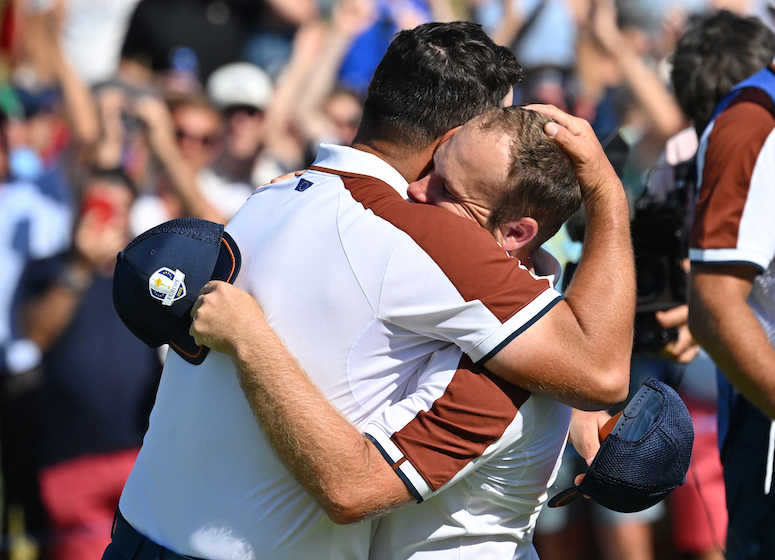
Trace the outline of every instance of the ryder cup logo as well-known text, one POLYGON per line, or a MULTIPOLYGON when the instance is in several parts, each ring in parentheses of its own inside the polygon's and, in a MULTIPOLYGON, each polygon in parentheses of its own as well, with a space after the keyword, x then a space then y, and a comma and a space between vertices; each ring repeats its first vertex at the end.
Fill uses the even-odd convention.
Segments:
POLYGON ((149 290, 152 297, 161 301, 163 306, 170 306, 176 301, 182 298, 186 295, 186 287, 184 283, 185 275, 182 271, 178 270, 173 271, 169 268, 163 267, 155 272, 149 279, 149 290))

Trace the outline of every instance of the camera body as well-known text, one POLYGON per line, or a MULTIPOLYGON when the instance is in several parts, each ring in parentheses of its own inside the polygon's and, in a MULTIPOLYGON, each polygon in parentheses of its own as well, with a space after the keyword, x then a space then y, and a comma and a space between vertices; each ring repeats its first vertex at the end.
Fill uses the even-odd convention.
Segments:
POLYGON ((663 329, 656 320, 655 312, 667 310, 685 304, 687 300, 687 273, 684 263, 688 255, 688 205, 695 175, 694 160, 674 166, 675 180, 675 189, 658 198, 648 189, 634 202, 634 214, 630 225, 636 264, 637 292, 633 354, 650 354, 658 351, 665 344, 678 338, 677 329, 663 329))
MULTIPOLYGON (((669 180, 671 188, 661 193, 653 193, 649 180, 643 192, 632 204, 631 231, 635 258, 637 295, 633 355, 654 355, 668 342, 678 339, 677 328, 665 329, 656 321, 656 312, 674 308, 686 303, 688 282, 685 264, 688 254, 688 235, 692 219, 692 206, 696 189, 696 162, 694 158, 660 170, 672 174, 669 180)), ((629 147, 618 134, 606 143, 606 154, 621 178, 629 147)), ((583 210, 571 218, 566 226, 572 239, 579 241, 583 240, 583 210)), ((576 263, 569 263, 564 274, 564 288, 568 284, 576 267, 576 263)))

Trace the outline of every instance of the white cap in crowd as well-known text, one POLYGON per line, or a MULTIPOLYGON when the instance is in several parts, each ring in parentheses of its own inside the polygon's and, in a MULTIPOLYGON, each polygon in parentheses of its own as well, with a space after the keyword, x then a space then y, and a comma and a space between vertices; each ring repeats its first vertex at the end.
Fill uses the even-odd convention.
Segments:
POLYGON ((272 97, 273 87, 272 80, 266 72, 256 65, 246 62, 234 62, 221 67, 211 74, 207 82, 207 93, 212 103, 220 109, 239 105, 254 107, 262 111, 266 109, 272 97))

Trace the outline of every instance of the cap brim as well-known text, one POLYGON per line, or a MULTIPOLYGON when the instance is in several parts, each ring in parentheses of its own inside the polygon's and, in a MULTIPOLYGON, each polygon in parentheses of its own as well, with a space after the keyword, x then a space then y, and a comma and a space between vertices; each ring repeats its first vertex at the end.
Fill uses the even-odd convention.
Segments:
POLYGON ((553 508, 566 506, 576 501, 583 496, 582 492, 576 487, 572 487, 564 490, 552 497, 548 502, 548 506, 553 508))
POLYGON ((182 334, 175 340, 170 342, 170 348, 175 351, 178 355, 186 361, 194 365, 198 365, 202 363, 206 357, 209 350, 207 346, 198 346, 190 334, 187 332, 182 334))
MULTIPOLYGON (((235 241, 227 232, 223 232, 222 240, 220 245, 218 258, 211 279, 224 281, 233 284, 241 268, 241 255, 235 241)), ((181 358, 194 365, 199 365, 204 361, 210 348, 197 345, 194 339, 186 328, 180 335, 170 342, 170 346, 181 358)))

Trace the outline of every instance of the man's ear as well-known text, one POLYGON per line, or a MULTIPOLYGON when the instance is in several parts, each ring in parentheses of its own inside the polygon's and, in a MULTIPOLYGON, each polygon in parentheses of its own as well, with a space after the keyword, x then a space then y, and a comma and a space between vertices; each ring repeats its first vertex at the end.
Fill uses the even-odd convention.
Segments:
POLYGON ((538 232, 538 225, 535 219, 529 217, 525 217, 515 221, 507 222, 502 223, 497 229, 495 233, 496 238, 499 244, 509 253, 522 248, 535 238, 538 232))
POLYGON ((440 139, 437 145, 437 148, 443 144, 451 138, 453 134, 463 127, 460 125, 444 133, 440 139))

